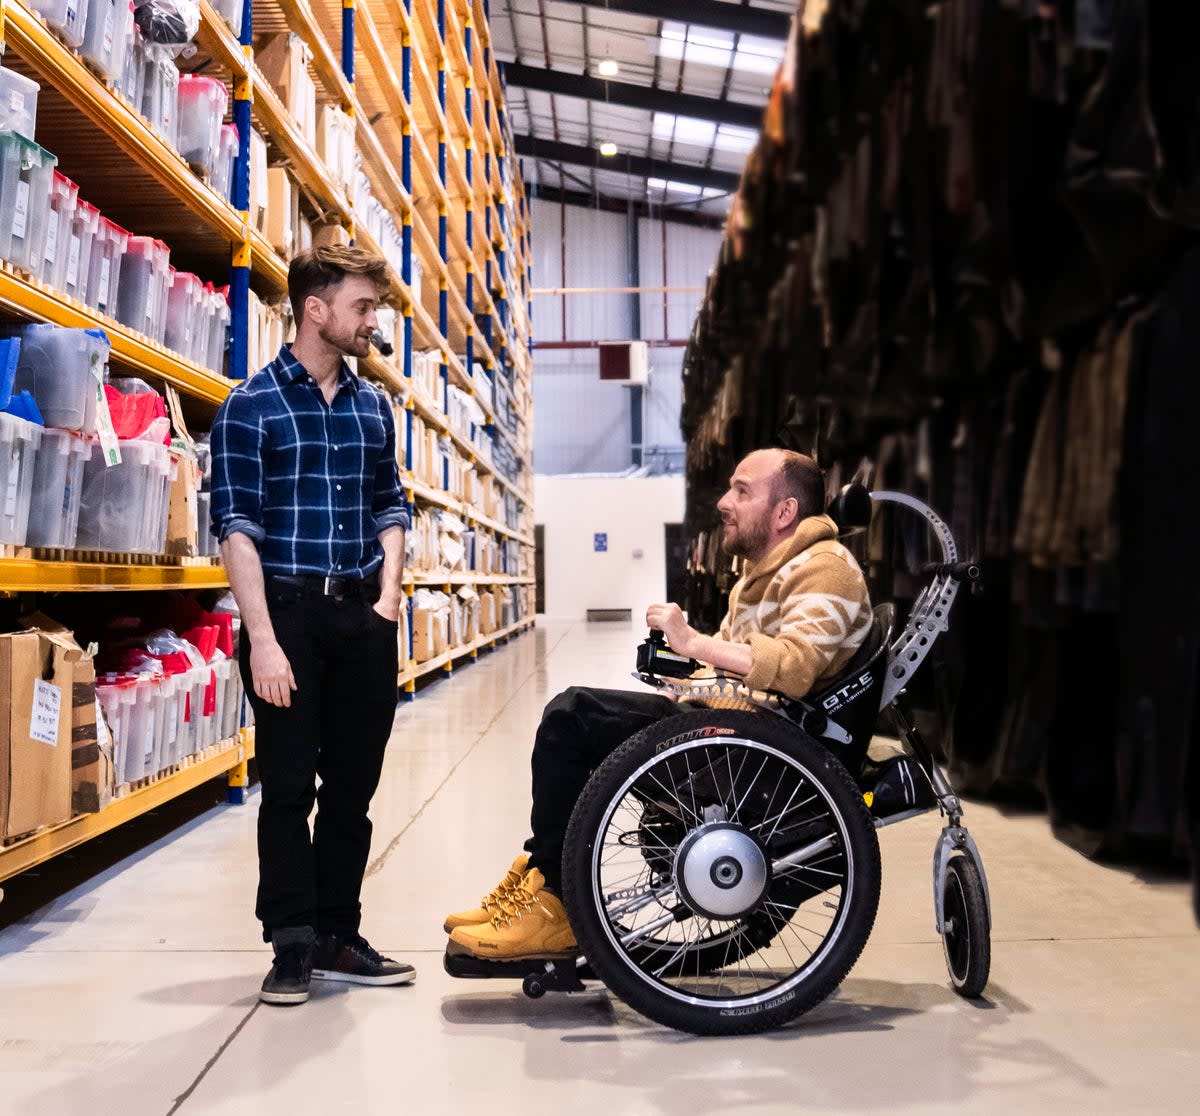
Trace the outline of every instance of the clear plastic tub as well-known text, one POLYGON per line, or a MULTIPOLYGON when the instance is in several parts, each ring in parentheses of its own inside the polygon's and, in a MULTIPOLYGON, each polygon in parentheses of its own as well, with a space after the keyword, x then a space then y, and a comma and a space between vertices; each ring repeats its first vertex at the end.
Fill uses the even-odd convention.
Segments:
POLYGON ((0 542, 20 546, 25 545, 31 504, 33 481, 42 428, 29 421, 0 411, 0 542))
POLYGON ((170 456, 166 446, 152 442, 132 440, 120 442, 121 464, 108 467, 102 454, 96 454, 85 464, 77 540, 77 548, 130 553, 161 554, 165 544, 170 456))
POLYGON ((244 8, 245 0, 213 0, 213 5, 216 11, 229 26, 233 32, 235 36, 240 36, 244 15, 244 8))
POLYGON ((116 300, 116 318, 124 324, 156 340, 163 341, 165 334, 168 286, 170 281, 170 251, 162 241, 145 236, 133 236, 128 239, 121 265, 119 290, 116 300))
POLYGON ((133 25, 131 0, 89 0, 83 40, 79 49, 81 54, 105 81, 118 83, 123 75, 128 46, 129 30, 133 25))
POLYGON ((55 170, 52 181, 49 212, 43 251, 43 261, 40 274, 43 281, 58 290, 64 289, 68 258, 72 223, 74 219, 78 201, 78 186, 67 177, 55 170))
POLYGON ((164 340, 167 347, 194 361, 196 353, 197 323, 199 318, 203 293, 203 283, 197 276, 189 272, 172 271, 168 291, 165 335, 164 340))
POLYGON ((217 163, 221 145, 221 126, 228 107, 229 95, 224 82, 204 75, 186 74, 179 77, 177 122, 178 134, 178 150, 185 160, 204 175, 211 178, 217 163))
POLYGON ((32 141, 15 133, 0 133, 0 256, 21 267, 27 268, 40 274, 56 157, 32 141))
POLYGON ((131 689, 132 701, 127 709, 125 722, 127 742, 126 747, 125 781, 131 782, 155 773, 153 766, 154 755, 155 703, 154 683, 151 677, 138 677, 131 689))
POLYGON ((160 681, 158 691, 159 705, 156 726, 156 747, 163 767, 178 763, 181 757, 179 753, 180 697, 179 675, 164 675, 160 681))
POLYGON ((67 45, 77 49, 83 41, 88 4, 88 0, 27 0, 29 7, 41 14, 67 45))
POLYGON ((134 692, 136 680, 130 677, 107 675, 97 679, 96 694, 108 723, 113 743, 113 755, 114 777, 118 784, 129 781, 124 773, 127 761, 127 720, 136 699, 134 692))
POLYGON ((96 418, 97 384, 102 380, 110 349, 108 338, 102 331, 65 328, 40 323, 18 327, 12 334, 22 339, 14 385, 17 390, 29 390, 33 395, 48 426, 91 433, 95 431, 96 418))
POLYGON ((242 685, 237 660, 228 659, 223 661, 228 669, 224 681, 225 690, 220 737, 225 740, 235 737, 240 729, 242 692, 242 685))
POLYGON ((76 544, 83 470, 92 453, 92 443, 71 431, 48 428, 43 431, 36 459, 26 542, 28 546, 54 548, 73 548, 76 544))
POLYGON ((144 62, 144 78, 141 93, 140 110, 152 127, 171 146, 178 149, 178 117, 180 73, 171 57, 161 57, 158 51, 147 51, 143 46, 144 62))
POLYGON ((210 284, 206 284, 204 294, 204 308, 202 316, 202 326, 203 330, 197 355, 197 362, 214 372, 221 373, 224 367, 224 359, 228 328, 230 324, 230 312, 226 294, 227 288, 215 288, 210 284))
POLYGON ((218 155, 210 180, 213 190, 226 200, 232 201, 235 165, 239 147, 239 136, 236 126, 232 124, 223 124, 221 128, 218 155))
POLYGON ((87 286, 89 275, 93 240, 99 228, 100 214, 96 208, 82 199, 78 199, 71 222, 69 236, 65 249, 65 257, 61 265, 63 269, 61 291, 81 302, 86 301, 87 286))
POLYGON ((99 224, 91 243, 91 256, 88 272, 86 303, 95 309, 111 317, 115 317, 122 261, 131 234, 107 218, 100 216, 99 224))
POLYGON ((12 131, 32 140, 35 136, 37 102, 40 89, 39 83, 8 68, 0 67, 0 131, 12 131))
POLYGON ((128 18, 128 28, 124 43, 125 56, 118 88, 121 93, 138 112, 142 111, 142 99, 145 81, 145 46, 143 34, 133 18, 133 5, 131 0, 128 18))

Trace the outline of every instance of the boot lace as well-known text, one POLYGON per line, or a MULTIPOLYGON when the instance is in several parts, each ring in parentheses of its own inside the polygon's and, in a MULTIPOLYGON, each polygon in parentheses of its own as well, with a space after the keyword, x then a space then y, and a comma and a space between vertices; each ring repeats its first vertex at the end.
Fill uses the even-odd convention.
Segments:
POLYGON ((491 915, 491 925, 497 929, 508 926, 519 920, 534 907, 536 900, 535 893, 528 888, 523 879, 509 888, 505 894, 498 899, 496 911, 491 915))

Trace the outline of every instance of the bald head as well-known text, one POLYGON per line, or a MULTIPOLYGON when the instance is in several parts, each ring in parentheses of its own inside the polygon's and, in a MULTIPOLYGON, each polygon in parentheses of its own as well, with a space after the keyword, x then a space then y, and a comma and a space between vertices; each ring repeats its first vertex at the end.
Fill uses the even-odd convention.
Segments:
POLYGON ((773 547, 791 535, 801 520, 824 511, 824 479, 813 458, 785 449, 766 449, 753 452, 741 460, 731 478, 729 490, 717 505, 724 525, 723 544, 728 553, 754 561, 766 555, 773 547))

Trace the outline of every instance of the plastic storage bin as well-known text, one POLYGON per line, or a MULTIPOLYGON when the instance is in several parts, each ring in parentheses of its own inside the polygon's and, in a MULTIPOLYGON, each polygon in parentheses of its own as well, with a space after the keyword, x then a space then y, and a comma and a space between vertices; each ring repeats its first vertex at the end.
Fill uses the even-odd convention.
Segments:
POLYGON ((231 28, 235 36, 240 36, 244 15, 244 8, 245 0, 214 0, 213 6, 217 12, 231 28))
POLYGON ((78 201, 78 188, 76 184, 56 170, 52 180, 49 209, 43 251, 43 260, 40 274, 43 281, 59 290, 64 288, 72 224, 78 201))
POLYGON ((123 75, 133 21, 133 0, 89 0, 83 40, 79 49, 81 54, 103 79, 113 83, 118 83, 123 75))
POLYGON ((99 228, 100 214, 96 208, 82 199, 78 199, 70 226, 70 233, 64 252, 61 291, 81 302, 85 302, 94 237, 99 228))
POLYGON ((180 73, 171 57, 159 57, 157 52, 148 51, 143 47, 144 63, 143 67, 144 75, 140 101, 140 110, 152 127, 171 147, 178 148, 178 117, 180 73))
POLYGON ((114 777, 118 784, 129 781, 126 774, 128 730, 127 726, 132 708, 136 700, 135 694, 136 680, 131 676, 103 675, 97 678, 96 694, 109 727, 113 742, 113 755, 114 777))
POLYGON ((179 272, 172 269, 167 298, 166 324, 164 341, 167 347, 190 359, 195 360, 195 342, 203 292, 203 284, 197 276, 188 272, 179 272))
POLYGON ((221 128, 218 155, 210 180, 213 190, 223 198, 232 202, 235 166, 239 147, 239 136, 236 126, 232 124, 223 124, 221 128))
POLYGON ((37 102, 40 87, 37 82, 10 69, 0 67, 0 131, 12 131, 32 140, 35 136, 37 102))
POLYGON ((145 82, 145 65, 146 59, 144 37, 140 29, 133 20, 131 4, 130 19, 130 29, 125 42, 125 59, 118 89, 139 113, 142 108, 142 99, 145 82))
POLYGON ((47 426, 94 433, 97 393, 111 345, 103 331, 66 328, 45 324, 30 324, 13 330, 12 335, 20 338, 21 346, 14 383, 15 390, 27 390, 32 392, 47 426))
POLYGON ((166 322, 168 286, 170 282, 170 251, 162 241, 142 236, 131 236, 128 241, 121 265, 119 290, 116 301, 116 318, 125 325, 159 341, 164 339, 166 322))
POLYGON ((165 544, 170 456, 166 446, 152 442, 133 440, 120 442, 121 464, 108 467, 102 454, 94 453, 84 467, 77 547, 127 553, 161 554, 165 544))
POLYGON ((79 47, 83 40, 87 14, 88 0, 28 0, 28 6, 41 14, 64 42, 71 47, 79 47))
POLYGON ((0 542, 25 546, 26 540, 36 459, 43 429, 26 420, 0 411, 0 542))
POLYGON ((218 79, 201 75, 188 74, 180 76, 178 84, 178 150, 186 161, 206 176, 211 177, 217 164, 221 143, 221 127, 228 105, 228 92, 224 83, 218 79))
POLYGON ((228 329, 231 318, 225 288, 216 289, 210 284, 205 284, 200 321, 200 335, 197 341, 197 362, 215 372, 221 373, 224 367, 224 356, 228 329))
POLYGON ((93 308, 111 317, 115 316, 122 260, 129 240, 129 233, 107 218, 100 216, 98 226, 92 240, 85 301, 93 308))
POLYGON ((33 547, 72 548, 76 545, 83 469, 92 454, 92 442, 70 431, 47 428, 42 433, 34 471, 26 544, 33 547))
POLYGON ((40 272, 56 157, 32 141, 15 133, 0 133, 0 256, 19 266, 40 272))

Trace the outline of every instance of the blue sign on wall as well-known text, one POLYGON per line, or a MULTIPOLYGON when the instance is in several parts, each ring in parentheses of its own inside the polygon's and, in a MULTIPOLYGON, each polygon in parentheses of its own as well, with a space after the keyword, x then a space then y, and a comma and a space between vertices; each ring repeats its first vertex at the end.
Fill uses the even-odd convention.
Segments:
POLYGON ((594 552, 607 552, 607 533, 594 533, 594 552))

